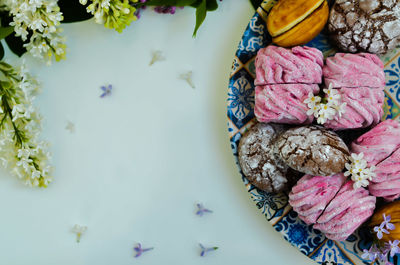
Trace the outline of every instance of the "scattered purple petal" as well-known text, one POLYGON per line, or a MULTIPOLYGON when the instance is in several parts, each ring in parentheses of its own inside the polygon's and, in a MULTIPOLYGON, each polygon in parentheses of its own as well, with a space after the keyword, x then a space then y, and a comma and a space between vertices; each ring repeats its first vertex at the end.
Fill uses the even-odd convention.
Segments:
POLYGON ((386 223, 382 223, 379 227, 377 226, 375 226, 373 230, 377 233, 377 237, 378 239, 382 239, 383 235, 383 233, 388 234, 390 233, 384 228, 385 224, 386 223))
POLYGON ((196 213, 196 215, 200 216, 200 217, 204 215, 204 213, 210 213, 214 212, 210 210, 205 208, 201 203, 198 203, 196 204, 198 209, 196 213))
POLYGON ((202 257, 206 255, 209 252, 214 251, 218 249, 218 247, 207 247, 209 248, 204 247, 200 242, 199 245, 201 249, 200 257, 201 255, 202 257))
POLYGON ((106 96, 111 95, 112 89, 112 85, 110 84, 107 86, 101 86, 101 90, 104 92, 99 96, 102 98, 104 98, 106 96))
POLYGON ((391 223, 390 224, 391 218, 391 217, 389 214, 387 217, 385 213, 383 213, 383 220, 382 225, 386 227, 386 229, 390 230, 394 230, 395 229, 395 225, 391 223))
POLYGON ((134 251, 136 252, 135 257, 135 258, 140 257, 143 253, 154 249, 154 247, 146 248, 142 248, 141 244, 139 242, 135 248, 134 246, 134 251))
POLYGON ((387 245, 390 250, 390 256, 393 257, 397 254, 400 253, 400 250, 399 245, 398 247, 400 241, 398 240, 394 240, 393 242, 391 241, 390 240, 388 244, 387 242, 387 245))
POLYGON ((363 251, 362 258, 368 260, 373 261, 377 258, 378 258, 381 253, 379 249, 377 249, 376 245, 372 245, 370 249, 369 250, 365 249, 363 251))

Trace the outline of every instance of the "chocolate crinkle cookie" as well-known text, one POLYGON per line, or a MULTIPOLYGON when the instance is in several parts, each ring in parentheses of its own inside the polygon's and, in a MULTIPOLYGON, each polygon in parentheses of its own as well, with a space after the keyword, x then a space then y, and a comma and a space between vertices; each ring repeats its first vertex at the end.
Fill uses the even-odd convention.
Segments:
POLYGON ((251 184, 264 191, 277 193, 282 191, 288 189, 293 177, 293 172, 282 161, 275 152, 273 144, 276 138, 284 129, 284 127, 280 125, 261 123, 257 123, 248 131, 241 138, 239 145, 239 163, 244 174, 251 184))
POLYGON ((277 153, 286 164, 292 168, 303 173, 318 176, 329 176, 338 173, 342 171, 348 159, 349 153, 348 148, 341 138, 335 133, 320 126, 309 125, 311 126, 306 126, 289 129, 280 135, 276 142, 277 153))
POLYGON ((344 51, 355 52, 367 52, 379 54, 383 54, 400 44, 400 0, 337 0, 331 10, 328 25, 331 37, 340 49, 344 51))

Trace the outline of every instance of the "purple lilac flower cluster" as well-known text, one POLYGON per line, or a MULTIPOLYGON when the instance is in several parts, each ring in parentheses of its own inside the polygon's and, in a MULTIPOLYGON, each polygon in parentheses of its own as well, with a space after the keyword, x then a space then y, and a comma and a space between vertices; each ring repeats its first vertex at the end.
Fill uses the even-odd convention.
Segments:
MULTIPOLYGON (((161 14, 175 14, 177 7, 175 6, 156 6, 155 8, 154 6, 154 11, 161 14)), ((144 5, 140 7, 137 10, 135 15, 136 15, 138 19, 140 18, 141 14, 140 14, 142 10, 146 9, 146 6, 144 5)), ((140 3, 145 3, 148 1, 146 0, 139 0, 140 3)), ((183 9, 185 7, 180 7, 180 9, 183 9)))
MULTIPOLYGON (((154 11, 161 14, 175 14, 176 10, 176 6, 158 6, 154 8, 154 11)), ((180 9, 182 9, 185 7, 180 7, 180 9)))
MULTIPOLYGON (((389 254, 391 258, 392 257, 397 254, 400 253, 399 240, 392 241, 386 242, 382 245, 377 244, 373 244, 369 250, 364 249, 363 253, 361 257, 368 260, 374 261, 377 259, 386 265, 394 265, 388 260, 389 254)), ((394 230, 395 228, 394 224, 390 223, 391 219, 390 215, 387 216, 383 213, 383 221, 380 226, 375 226, 373 230, 374 230, 378 239, 382 239, 383 233, 390 234, 389 230, 394 230)))

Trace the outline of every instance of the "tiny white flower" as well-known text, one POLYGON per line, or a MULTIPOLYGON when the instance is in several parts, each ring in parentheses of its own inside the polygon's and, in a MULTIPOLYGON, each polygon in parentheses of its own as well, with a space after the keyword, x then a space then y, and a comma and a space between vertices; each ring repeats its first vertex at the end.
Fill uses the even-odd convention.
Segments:
POLYGON ((355 153, 352 153, 349 159, 350 159, 351 162, 359 164, 357 163, 361 163, 364 159, 363 160, 364 156, 364 154, 365 153, 361 152, 359 154, 355 153))
POLYGON ((30 25, 30 28, 33 30, 37 30, 41 32, 43 32, 44 28, 48 25, 47 24, 43 19, 39 18, 37 19, 32 21, 30 25))
POLYGON ((305 104, 307 104, 307 106, 311 108, 317 104, 320 103, 321 99, 321 97, 317 96, 315 96, 311 91, 308 95, 308 96, 304 101, 305 104))
POLYGON ((87 0, 79 0, 80 4, 85 5, 87 4, 87 0))
POLYGON ((326 104, 320 104, 320 107, 318 111, 318 117, 317 122, 320 124, 324 124, 327 120, 331 120, 333 119, 335 114, 335 110, 333 108, 326 104))
POLYGON ((353 184, 353 188, 356 189, 362 187, 367 187, 369 185, 369 181, 367 179, 366 180, 364 176, 360 175, 352 175, 352 176, 351 180, 352 179, 354 183, 353 184))
POLYGON ((306 112, 307 115, 314 115, 314 117, 318 118, 320 107, 320 104, 316 104, 318 105, 315 105, 306 112))
POLYGON ((110 0, 103 0, 101 3, 101 8, 108 9, 110 6, 110 0))
POLYGON ((77 243, 79 243, 82 235, 86 232, 87 228, 87 226, 83 226, 81 225, 75 224, 73 228, 72 227, 72 232, 76 234, 77 238, 76 239, 77 243))
POLYGON ((375 176, 376 178, 376 173, 374 172, 375 170, 375 166, 372 166, 370 167, 365 170, 366 178, 371 181, 375 176))
POLYGON ((317 119, 317 123, 320 124, 324 124, 326 122, 326 118, 325 118, 324 114, 319 114, 318 118, 317 119))
POLYGON ((100 10, 94 14, 95 22, 99 24, 104 24, 105 20, 104 19, 104 14, 103 10, 100 10))
POLYGON ((345 102, 343 103, 342 104, 335 107, 336 110, 340 118, 346 111, 346 109, 347 103, 345 102))
POLYGON ((14 122, 18 119, 24 117, 25 107, 25 106, 21 104, 16 104, 18 105, 14 105, 14 106, 11 113, 12 113, 13 118, 12 121, 14 122))
POLYGON ((354 183, 353 186, 355 188, 366 187, 369 185, 369 181, 371 181, 375 176, 376 175, 374 171, 375 167, 374 166, 368 167, 367 162, 364 158, 364 154, 362 152, 358 154, 352 153, 349 159, 351 163, 345 163, 345 166, 346 170, 344 174, 346 176, 350 176, 354 183))
POLYGON ((335 106, 339 105, 340 99, 341 99, 341 95, 339 94, 337 90, 333 89, 331 87, 327 89, 323 89, 323 91, 326 95, 327 103, 328 105, 335 106))

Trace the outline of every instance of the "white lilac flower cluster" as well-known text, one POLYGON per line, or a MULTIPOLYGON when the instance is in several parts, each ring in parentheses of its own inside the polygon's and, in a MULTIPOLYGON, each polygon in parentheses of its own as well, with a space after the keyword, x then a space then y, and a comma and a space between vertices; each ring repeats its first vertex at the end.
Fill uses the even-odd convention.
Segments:
POLYGON ((44 60, 50 65, 53 55, 57 61, 65 58, 65 48, 66 50, 65 39, 60 34, 62 30, 59 26, 63 18, 62 14, 56 0, 3 0, 6 8, 12 16, 13 20, 9 25, 14 27, 15 35, 20 36, 23 41, 29 41, 23 45, 33 56, 44 60))
POLYGON ((47 143, 38 139, 41 128, 41 118, 33 106, 33 101, 38 91, 38 82, 32 78, 23 65, 18 72, 8 64, 0 61, 0 160, 3 166, 7 168, 27 185, 34 187, 45 187, 52 181, 51 173, 52 169, 48 163, 50 156, 47 143))
MULTIPOLYGON (((374 244, 372 245, 369 250, 365 249, 363 251, 362 258, 367 260, 374 261, 378 260, 382 262, 382 264, 389 265, 394 265, 388 260, 388 256, 393 258, 395 255, 400 253, 399 240, 396 240, 387 242, 381 246, 374 244)), ((383 233, 390 234, 389 230, 395 230, 395 225, 389 222, 392 220, 390 215, 387 216, 383 213, 383 221, 380 226, 374 226, 374 230, 378 239, 383 239, 383 233)))
POLYGON ((346 103, 340 104, 341 95, 334 89, 333 90, 331 84, 328 89, 322 89, 326 96, 324 99, 327 102, 323 102, 320 96, 316 96, 312 93, 309 93, 308 98, 303 102, 308 105, 309 110, 307 111, 307 115, 314 115, 314 116, 319 124, 324 124, 327 120, 331 120, 336 116, 334 115, 338 114, 340 118, 345 111, 346 103))
POLYGON ((375 166, 368 167, 367 165, 367 161, 363 158, 364 154, 362 152, 358 154, 352 153, 349 159, 351 163, 346 163, 345 166, 347 170, 344 174, 344 176, 350 176, 354 183, 353 186, 354 190, 355 189, 362 187, 366 187, 369 185, 369 181, 371 181, 375 176, 376 175, 374 171, 375 170, 375 166))
MULTIPOLYGON (((102 24, 107 28, 114 29, 119 32, 122 32, 124 28, 137 19, 136 12, 136 8, 132 5, 138 2, 138 0, 88 0, 92 3, 90 3, 87 8, 87 12, 93 14, 95 19, 95 23, 102 24)), ((79 0, 82 5, 86 5, 89 1, 87 0, 79 0)))

